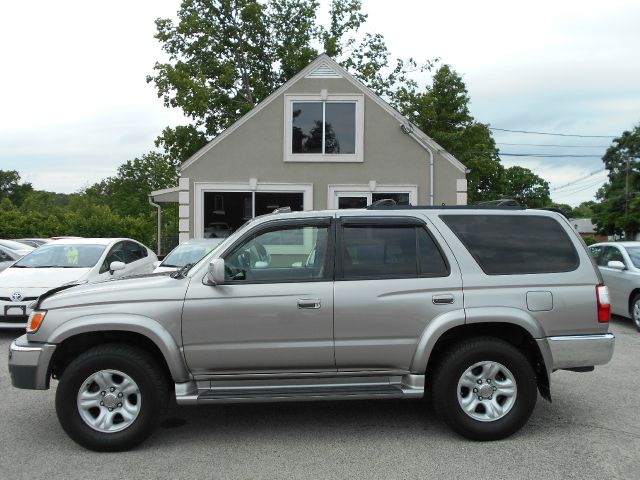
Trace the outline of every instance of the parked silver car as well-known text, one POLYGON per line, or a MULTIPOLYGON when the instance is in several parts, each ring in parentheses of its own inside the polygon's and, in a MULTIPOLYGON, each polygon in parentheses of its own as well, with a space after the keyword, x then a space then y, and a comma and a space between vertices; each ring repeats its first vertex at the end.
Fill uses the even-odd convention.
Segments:
POLYGON ((193 267, 174 273, 55 289, 40 296, 29 319, 27 334, 11 343, 9 367, 14 387, 46 390, 52 377, 60 380, 55 392, 59 422, 72 439, 89 449, 109 451, 133 448, 150 434, 172 394, 179 405, 278 401, 419 398, 430 391, 437 414, 457 432, 474 440, 499 440, 519 430, 533 412, 538 393, 550 400, 550 375, 557 369, 585 372, 611 360, 615 340, 608 330, 610 311, 607 288, 580 238, 565 218, 555 212, 506 208, 381 208, 263 215, 242 227, 193 267))
POLYGON ((609 288, 612 313, 632 319, 636 327, 640 332, 640 242, 624 241, 626 242, 606 242, 594 244, 589 247, 606 284, 609 288))
POLYGON ((0 245, 0 272, 12 265, 16 261, 22 256, 9 249, 0 245))

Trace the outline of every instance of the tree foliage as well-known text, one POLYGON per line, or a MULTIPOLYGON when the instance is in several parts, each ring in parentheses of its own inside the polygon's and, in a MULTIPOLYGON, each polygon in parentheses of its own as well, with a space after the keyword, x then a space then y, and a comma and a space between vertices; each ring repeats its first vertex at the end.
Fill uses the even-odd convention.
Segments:
POLYGON ((593 218, 600 232, 612 235, 625 235, 625 238, 633 239, 640 230, 640 172, 639 168, 640 152, 640 124, 629 131, 624 131, 620 137, 615 138, 603 157, 603 161, 608 172, 608 182, 599 189, 595 197, 601 202, 591 207, 594 213, 593 218), (629 188, 627 193, 627 175, 629 188))
POLYGON ((513 166, 504 170, 502 177, 503 188, 502 192, 505 197, 517 200, 520 204, 529 208, 539 208, 548 206, 551 202, 548 182, 532 172, 531 170, 518 166, 513 166))
POLYGON ((165 128, 156 143, 174 158, 185 160, 209 140, 229 126, 312 61, 322 50, 380 95, 392 96, 398 84, 409 82, 406 70, 430 68, 430 61, 420 66, 413 60, 392 60, 383 37, 379 34, 365 33, 360 39, 356 36, 368 17, 362 11, 362 0, 331 0, 328 25, 320 25, 317 20, 320 6, 318 0, 269 0, 265 2, 254 0, 182 0, 177 23, 169 19, 157 19, 157 37, 168 57, 168 62, 154 64, 155 74, 146 78, 155 85, 158 95, 167 107, 180 108, 191 121, 189 125, 165 128))
MULTIPOLYGON (((10 179, 11 188, 2 190, 10 193, 0 195, 0 238, 43 237, 66 235, 89 237, 127 237, 136 239, 152 247, 156 244, 156 211, 148 202, 148 195, 151 191, 173 186, 177 183, 177 164, 165 155, 152 152, 126 162, 119 168, 116 176, 108 178, 76 194, 63 194, 32 189, 31 184, 20 184, 18 172, 0 170, 0 179, 10 179), (10 192, 30 191, 22 200, 10 192)), ((163 227, 165 236, 177 231, 177 210, 175 206, 163 207, 163 227)))

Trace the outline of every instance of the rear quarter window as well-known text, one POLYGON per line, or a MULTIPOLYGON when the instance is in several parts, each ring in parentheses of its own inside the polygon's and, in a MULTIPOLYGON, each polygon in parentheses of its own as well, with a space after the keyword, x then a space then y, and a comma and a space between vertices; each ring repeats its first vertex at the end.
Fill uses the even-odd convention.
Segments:
POLYGON ((441 215, 440 217, 467 248, 484 272, 489 275, 535 274, 568 272, 576 269, 579 264, 579 258, 574 246, 564 229, 555 219, 543 216, 517 215, 441 215))

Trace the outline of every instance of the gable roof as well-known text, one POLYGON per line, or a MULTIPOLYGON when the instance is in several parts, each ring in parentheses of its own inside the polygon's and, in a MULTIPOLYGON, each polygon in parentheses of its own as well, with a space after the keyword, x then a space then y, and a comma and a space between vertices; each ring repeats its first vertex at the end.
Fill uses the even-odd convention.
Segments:
POLYGON ((272 102, 284 91, 301 79, 306 77, 313 78, 337 78, 342 77, 347 80, 394 118, 402 125, 410 125, 410 135, 421 147, 431 149, 434 154, 438 153, 460 171, 465 172, 466 168, 463 164, 426 134, 390 105, 326 54, 322 53, 312 62, 273 92, 252 109, 195 153, 181 165, 181 171, 187 168, 203 156, 210 150, 272 102))

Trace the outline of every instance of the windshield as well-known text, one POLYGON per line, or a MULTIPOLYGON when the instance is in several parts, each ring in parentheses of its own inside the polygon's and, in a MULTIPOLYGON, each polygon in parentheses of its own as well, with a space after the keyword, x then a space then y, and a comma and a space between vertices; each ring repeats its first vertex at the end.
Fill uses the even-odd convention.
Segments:
POLYGON ((167 267, 182 267, 189 263, 195 263, 210 252, 216 248, 219 244, 184 244, 177 247, 169 253, 160 266, 167 267))
POLYGON ((106 247, 105 245, 93 245, 87 244, 75 245, 71 244, 57 245, 49 244, 51 245, 45 245, 31 252, 14 264, 12 268, 84 268, 93 267, 99 260, 106 247))
POLYGON ((640 246, 638 247, 625 247, 629 256, 630 257, 633 264, 636 268, 640 268, 640 246))

